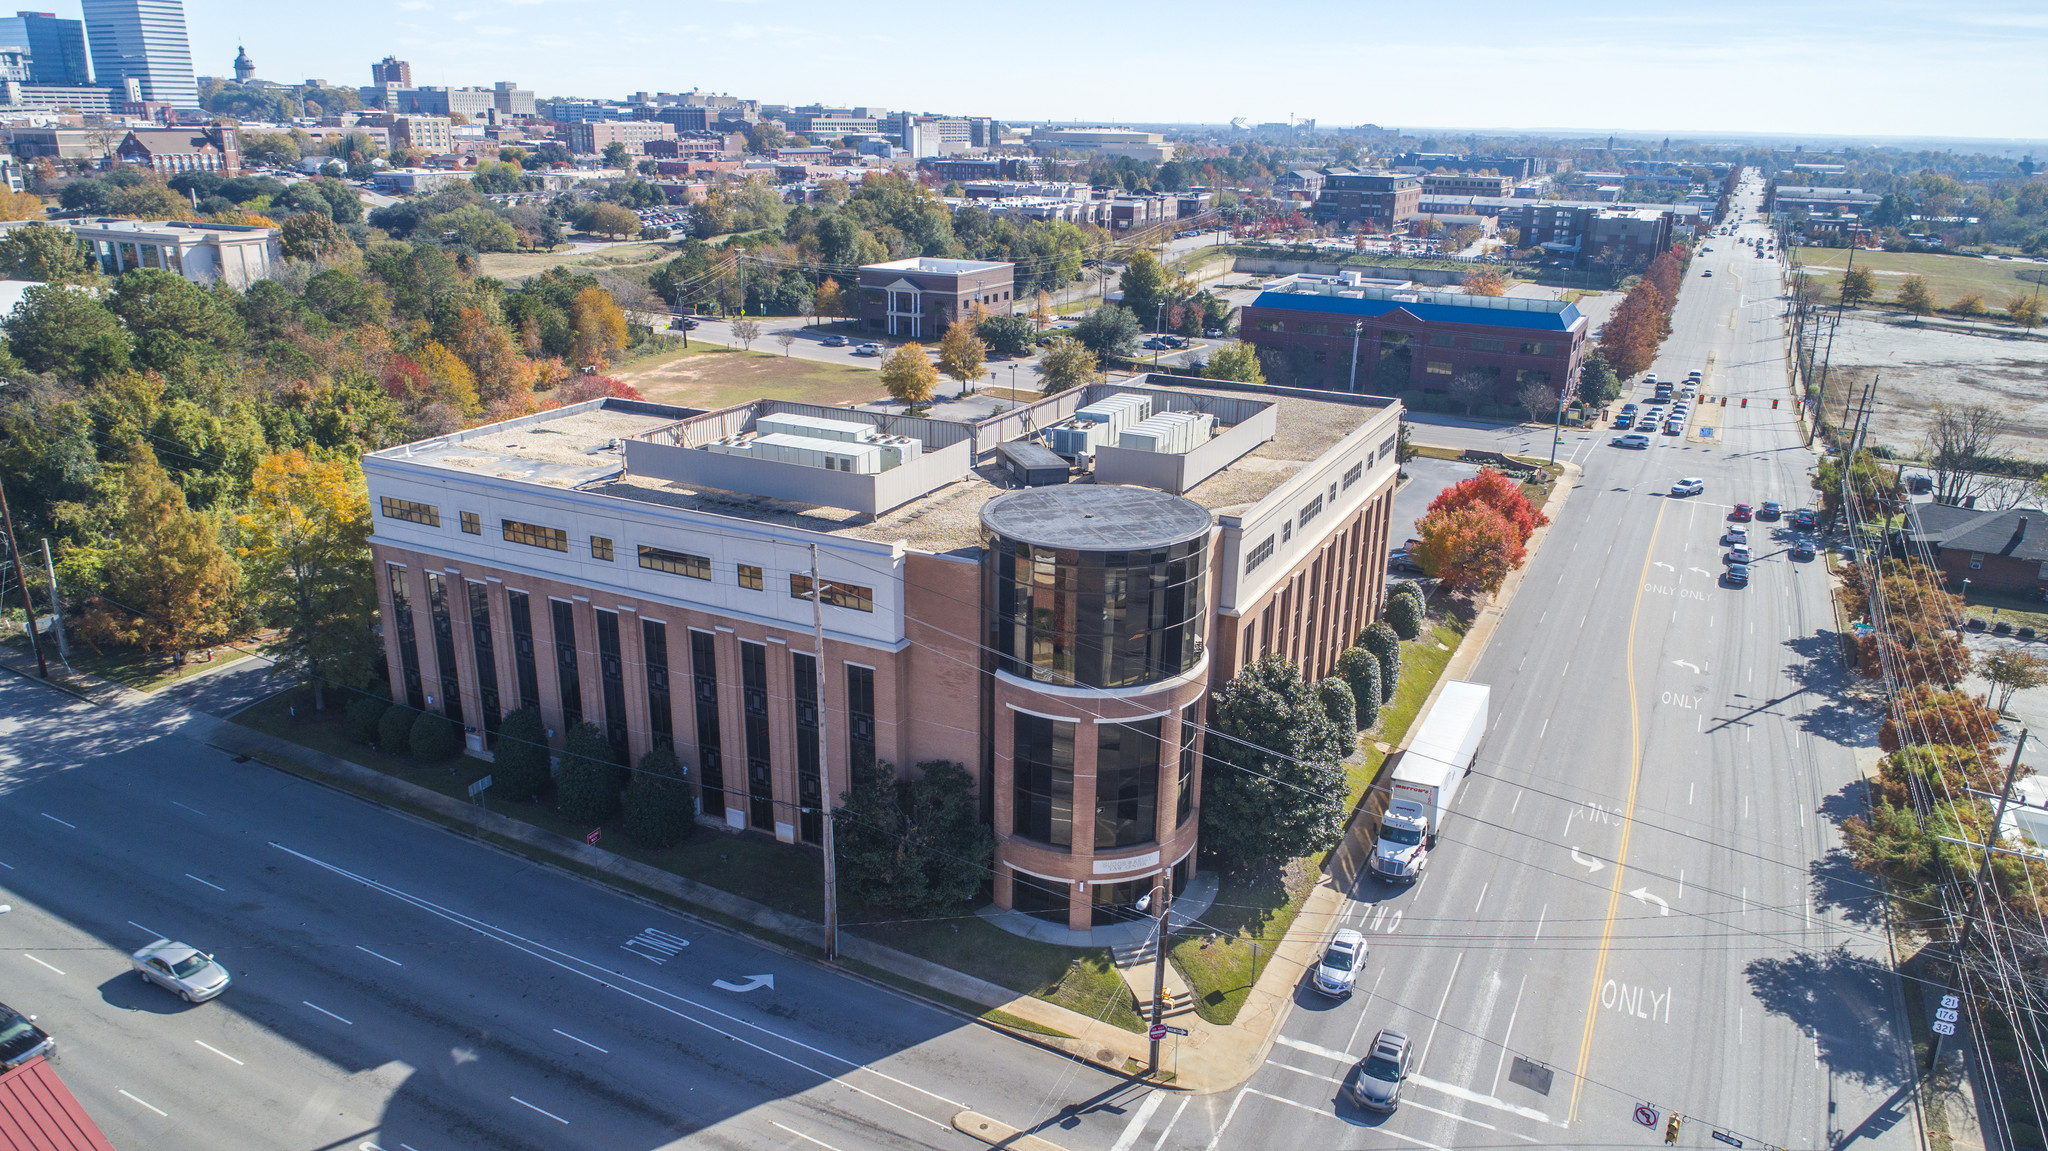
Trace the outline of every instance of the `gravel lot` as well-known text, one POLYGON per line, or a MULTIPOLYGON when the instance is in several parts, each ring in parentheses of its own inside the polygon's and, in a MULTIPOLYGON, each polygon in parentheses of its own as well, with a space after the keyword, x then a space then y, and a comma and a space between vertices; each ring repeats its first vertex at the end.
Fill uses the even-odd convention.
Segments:
POLYGON ((1913 323, 1873 312, 1846 312, 1834 340, 1829 385, 1829 411, 1838 418, 1845 400, 1881 372, 1873 428, 1876 441, 1910 453, 1924 439, 1927 413, 1938 403, 1991 406, 2004 413, 2013 426, 2007 449, 2023 456, 2048 457, 2048 340, 2016 338, 1987 328, 1981 334, 1913 323))

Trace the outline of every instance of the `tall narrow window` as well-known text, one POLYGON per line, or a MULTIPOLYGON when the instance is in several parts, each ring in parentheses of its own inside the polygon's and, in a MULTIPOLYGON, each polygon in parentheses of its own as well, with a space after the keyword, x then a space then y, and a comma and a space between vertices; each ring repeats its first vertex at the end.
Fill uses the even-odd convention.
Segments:
POLYGON ((494 747, 500 724, 501 710, 487 584, 477 581, 467 581, 466 586, 475 666, 487 746, 494 747))
POLYGON ((399 649, 401 669, 408 705, 417 710, 424 710, 425 704, 413 616, 405 584, 405 569, 402 565, 388 564, 387 569, 395 633, 399 649))
POLYGON ((604 717, 604 731, 619 762, 629 762, 622 652, 620 638, 618 612, 597 609, 596 618, 604 717))
POLYGON ((1014 835, 1070 849, 1073 836, 1073 794, 1074 724, 1019 712, 1013 714, 1014 835))
POLYGON ((774 830, 774 820, 765 645, 742 641, 740 645, 748 782, 750 824, 759 829, 774 830))
POLYGON ((518 707, 540 707, 537 678, 537 658, 528 594, 521 591, 508 591, 508 610, 514 642, 518 692, 518 707))
POLYGON ((800 811, 799 833, 803 842, 816 843, 822 840, 822 809, 824 801, 820 765, 818 676, 816 656, 808 653, 792 652, 793 697, 795 702, 796 755, 800 811))
POLYGON ((550 599, 563 734, 584 720, 583 713, 573 603, 550 599))
POLYGON ((1181 746, 1178 774, 1178 792, 1176 810, 1176 827, 1184 825, 1193 813, 1195 767, 1198 754, 1197 742, 1199 734, 1199 704, 1190 704, 1182 709, 1180 738, 1181 746))
POLYGON ((1095 845, 1097 849, 1128 847, 1156 840, 1156 816, 1162 720, 1157 718, 1127 723, 1097 723, 1095 845))
POLYGON ((847 694, 849 762, 852 769, 859 770, 873 767, 876 761, 875 699, 874 671, 869 668, 847 665, 847 694))
POLYGON ((665 624, 659 621, 642 619, 642 626, 652 748, 673 751, 674 743, 665 624))
POLYGON ((702 809, 722 816, 726 806, 722 767, 722 745, 719 720, 718 689, 714 637, 713 633, 692 631, 690 635, 702 809))
POLYGON ((442 700, 442 712, 454 723, 464 722, 453 635, 453 624, 445 578, 441 573, 427 572, 426 576, 442 700))

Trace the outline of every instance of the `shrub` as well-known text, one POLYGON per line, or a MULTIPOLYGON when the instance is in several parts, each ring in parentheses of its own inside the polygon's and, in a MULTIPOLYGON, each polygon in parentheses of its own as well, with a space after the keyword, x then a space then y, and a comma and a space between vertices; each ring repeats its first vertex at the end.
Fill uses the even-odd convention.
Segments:
POLYGON ((502 721, 495 753, 491 797, 517 802, 531 800, 549 780, 551 756, 542 719, 537 709, 527 707, 512 712, 502 721))
POLYGON ((410 743, 410 735, 416 718, 420 713, 405 705, 393 705, 384 712, 378 722, 376 743, 378 751, 391 756, 404 756, 408 754, 410 743))
POLYGON ((680 765, 670 751, 658 749, 645 754, 639 761, 624 796, 624 832, 638 845, 651 849, 671 847, 688 839, 694 827, 694 804, 691 788, 680 765))
POLYGON ((429 712, 420 712, 409 730, 409 750, 414 759, 423 763, 441 762, 450 759, 461 752, 463 744, 462 732, 443 715, 429 712))
POLYGON ((1340 731, 1348 733, 1358 731, 1357 714, 1353 692, 1346 679, 1333 675, 1318 682, 1315 686, 1317 697, 1325 713, 1340 731))
POLYGON ((1376 657, 1380 665, 1381 702, 1392 699, 1398 685, 1400 670, 1399 638, 1392 628, 1384 623, 1374 623, 1366 628, 1358 638, 1358 644, 1376 657))
POLYGON ((370 744, 378 741, 380 720, 391 707, 390 701, 373 696, 363 695, 351 700, 345 709, 344 716, 346 730, 350 739, 360 744, 370 744))
POLYGON ((1390 603, 1393 598, 1402 597, 1412 598, 1420 609, 1425 605, 1426 598, 1420 585, 1410 580, 1401 580, 1393 583, 1389 586, 1388 595, 1390 603))
POLYGON ((1398 595, 1389 597, 1384 615, 1387 623, 1400 640, 1414 640, 1420 636, 1424 621, 1424 615, 1420 600, 1415 596, 1398 595))
POLYGON ((568 731, 556 776, 558 813, 579 823, 601 824, 618 810, 622 773, 614 760, 611 746, 595 725, 585 722, 568 731))
POLYGON ((1356 726, 1360 730, 1369 730, 1377 724, 1382 697, 1380 684, 1381 668, 1377 656, 1362 647, 1354 646, 1342 652, 1335 666, 1335 673, 1345 679, 1353 694, 1356 726))

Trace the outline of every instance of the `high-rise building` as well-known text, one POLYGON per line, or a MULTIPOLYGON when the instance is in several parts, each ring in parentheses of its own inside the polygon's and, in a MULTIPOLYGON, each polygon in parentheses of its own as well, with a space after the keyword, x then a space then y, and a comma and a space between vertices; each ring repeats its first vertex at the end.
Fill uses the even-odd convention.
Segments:
POLYGON ((124 81, 137 81, 143 101, 181 108, 198 107, 197 89, 181 0, 83 0, 84 17, 90 43, 93 72, 101 85, 126 87, 124 81))
POLYGON ((38 85, 77 87, 92 83, 83 21, 58 18, 50 13, 20 11, 12 18, 0 18, 0 46, 23 48, 28 54, 26 82, 38 85))
POLYGON ((413 83, 410 63, 388 55, 383 60, 372 64, 372 86, 395 84, 402 88, 413 88, 413 83))

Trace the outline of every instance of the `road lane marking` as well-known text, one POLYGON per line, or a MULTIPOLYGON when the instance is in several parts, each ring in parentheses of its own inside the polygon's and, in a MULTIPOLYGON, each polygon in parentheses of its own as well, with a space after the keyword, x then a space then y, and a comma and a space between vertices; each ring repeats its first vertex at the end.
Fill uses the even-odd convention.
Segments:
POLYGON ((403 963, 367 948, 360 945, 355 945, 356 949, 393 965, 403 967, 403 963))
MULTIPOLYGON (((1408 1082, 1469 1102, 1509 1112, 1544 1124, 1562 1127, 1567 1125, 1554 1122, 1547 1113, 1489 1096, 1417 1073, 1411 1073, 1408 1082)), ((1281 1035, 1274 1038, 1277 1044, 1340 1062, 1348 1066, 1356 1063, 1358 1058, 1346 1052, 1335 1051, 1281 1035)))
POLYGON ((171 803, 188 811, 204 816, 206 813, 197 809, 184 804, 178 801, 172 800, 171 803))
POLYGON ((1165 1144, 1167 1139, 1190 1101, 1190 1097, 1183 1094, 1172 1116, 1162 1130, 1157 1141, 1153 1144, 1153 1151, 1161 1151, 1165 1144))
POLYGON ((831 1145, 775 1121, 771 1121, 771 1125, 816 1146, 825 1148, 829 1151, 840 1151, 831 1145))
POLYGON ((1222 1139, 1246 1093, 1251 1089, 1247 1087, 1242 1087, 1237 1095, 1233 1099, 1221 1123, 1217 1126, 1206 1151, 1217 1151, 1222 1139))
POLYGON ((1137 1108, 1121 1134, 1111 1147, 1110 1151, 1131 1151, 1144 1129, 1158 1109, 1164 1098, 1162 1093, 1155 1090, 1149 1094, 1137 1108))
POLYGON ((1450 993, 1454 985, 1456 976, 1462 963, 1463 954, 1461 950, 1454 960, 1454 965, 1446 984, 1438 1007, 1431 1020, 1430 1030, 1415 1064, 1418 1068, 1426 1066, 1426 1060, 1450 993))
POLYGON ((127 922, 132 926, 136 927, 154 939, 158 939, 169 938, 162 933, 157 932, 131 920, 127 922))
POLYGON ((1547 916, 1547 903, 1542 906, 1542 908, 1539 913, 1539 918, 1537 922, 1533 942, 1540 941, 1540 936, 1545 917, 1547 916))
POLYGON ((1373 987, 1369 993, 1367 999, 1361 1008, 1359 1017, 1350 1038, 1347 1043, 1347 1047, 1356 1046, 1357 1039, 1367 1018, 1366 1013, 1376 996, 1378 986, 1385 976, 1385 968, 1382 967, 1375 979, 1373 987))
MULTIPOLYGON (((1430 1106, 1408 1098, 1401 1101, 1401 1107, 1411 1107, 1496 1132, 1500 1129, 1495 1125, 1430 1106)), ((1340 1086, 1346 1085, 1346 1078, 1333 1076, 1269 1060, 1266 1065, 1340 1086)))
POLYGON ((201 1040, 195 1039, 194 1043, 238 1066, 247 1066, 243 1061, 225 1053, 201 1040))
POLYGON ((23 951, 23 955, 31 961, 61 976, 65 975, 65 972, 38 958, 23 951))
POLYGON ((544 1109, 515 1096, 508 1096, 512 1101, 565 1125, 569 1125, 569 1121, 544 1109))
POLYGON ((76 829, 76 825, 45 812, 40 814, 44 818, 52 821, 71 829, 76 829))
POLYGON ((1645 556, 1635 602, 1632 607, 1626 645, 1625 677, 1628 687, 1630 723, 1630 754, 1628 794, 1622 822, 1620 846, 1615 854, 1610 894, 1585 1014, 1580 1050, 1576 1063, 1573 1089, 1565 1122, 1576 1122, 1595 1028, 1599 1015, 1599 995, 1606 979, 1605 968, 1610 954, 1614 924, 1619 910, 1641 768, 1641 725, 1636 670, 1636 640, 1643 590, 1648 584, 1651 558, 1668 502, 1660 502, 1645 556))
POLYGON ((1519 802, 1523 795, 1523 789, 1518 789, 1510 811, 1511 816, 1515 814, 1518 809, 1519 802))
POLYGON ((1482 890, 1475 904, 1473 911, 1474 916, 1478 913, 1490 885, 1490 881, 1482 883, 1482 890))
POLYGON ((337 1020, 347 1025, 353 1026, 352 1021, 310 1002, 302 1000, 302 1003, 312 1009, 337 1020))
POLYGON ((608 1050, 558 1028, 551 1028, 554 1032, 601 1053, 609 1054, 608 1050))
POLYGON ((225 893, 225 888, 219 885, 215 884, 189 873, 185 873, 185 877, 191 879, 217 891, 225 893))
POLYGON ((168 1117, 167 1113, 160 1109, 125 1090, 117 1088, 118 1092, 138 1104, 148 1109, 162 1117, 168 1117))
POLYGON ((0 862, 0 867, 10 871, 15 869, 12 865, 4 862, 0 862))
POLYGON ((1525 973, 1518 989, 1517 997, 1511 1013, 1510 1022, 1501 1042, 1501 1054, 1497 1066, 1496 1074, 1488 1094, 1497 1096, 1498 1083, 1509 1053, 1509 1043, 1512 1037, 1512 1031, 1518 1015, 1520 1001, 1526 989, 1527 973, 1525 973))

